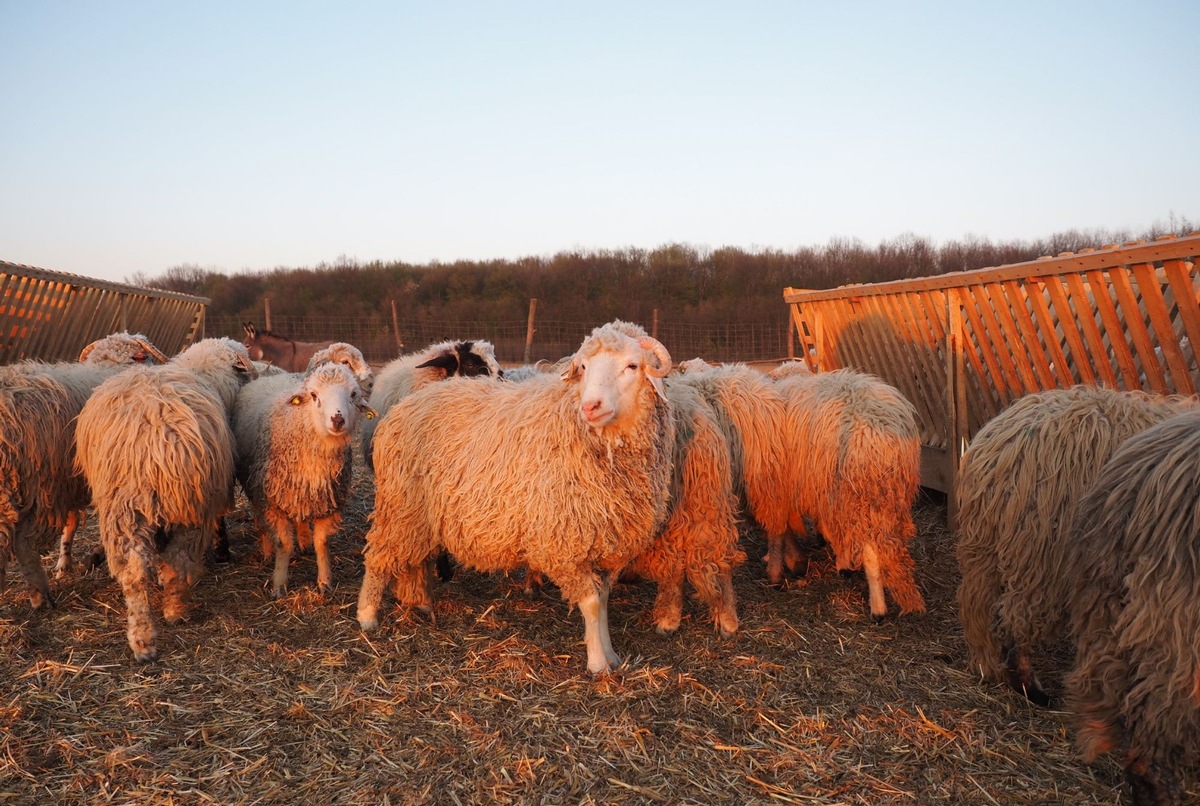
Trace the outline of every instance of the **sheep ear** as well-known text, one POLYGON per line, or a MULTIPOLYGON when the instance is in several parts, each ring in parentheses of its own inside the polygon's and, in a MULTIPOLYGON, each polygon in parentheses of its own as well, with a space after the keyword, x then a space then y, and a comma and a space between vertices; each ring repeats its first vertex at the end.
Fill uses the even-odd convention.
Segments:
POLYGON ((245 372, 252 379, 258 378, 258 373, 251 360, 238 354, 235 361, 234 366, 235 371, 245 372))
POLYGON ((453 375, 457 372, 459 364, 457 355, 451 353, 443 353, 420 364, 415 368, 435 368, 443 370, 447 377, 453 375))
POLYGON ((296 406, 302 405, 305 399, 302 395, 298 394, 292 396, 289 401, 289 405, 296 406))
POLYGON ((667 399, 662 379, 649 374, 647 377, 659 397, 665 402, 667 399))
POLYGON ((375 409, 364 402, 361 402, 357 404, 360 411, 366 419, 371 420, 375 419, 378 415, 378 413, 375 409))
POLYGON ((578 364, 577 360, 573 358, 567 366, 565 370, 560 374, 560 380, 564 381, 569 381, 578 374, 578 364))

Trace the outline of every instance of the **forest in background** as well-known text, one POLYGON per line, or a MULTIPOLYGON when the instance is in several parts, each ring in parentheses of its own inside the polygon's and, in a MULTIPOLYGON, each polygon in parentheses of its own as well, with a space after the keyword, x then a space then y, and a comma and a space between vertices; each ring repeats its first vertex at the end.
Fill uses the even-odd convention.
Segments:
POLYGON ((673 242, 653 249, 632 248, 561 251, 551 256, 427 263, 364 262, 346 257, 309 267, 227 273, 190 264, 173 266, 157 277, 133 276, 130 284, 210 297, 205 334, 242 339, 242 322, 265 326, 264 301, 269 300, 272 330, 299 340, 344 340, 358 345, 371 361, 385 361, 402 352, 449 338, 490 339, 502 361, 519 362, 528 357, 554 359, 570 353, 591 327, 617 317, 653 328, 671 349, 716 360, 772 360, 790 354, 789 312, 781 297, 784 288, 822 289, 855 283, 872 283, 1003 265, 1084 249, 1195 231, 1195 224, 1172 215, 1170 223, 1140 233, 1070 230, 1033 241, 994 242, 979 236, 939 243, 909 234, 870 247, 858 240, 836 239, 823 246, 787 250, 726 247, 715 249, 673 242), (527 349, 526 324, 531 299, 537 299, 535 340, 527 349))

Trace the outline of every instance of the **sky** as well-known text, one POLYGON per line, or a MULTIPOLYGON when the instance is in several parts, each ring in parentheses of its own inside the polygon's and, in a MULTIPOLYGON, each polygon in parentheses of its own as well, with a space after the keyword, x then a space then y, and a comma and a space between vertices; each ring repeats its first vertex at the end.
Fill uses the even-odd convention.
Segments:
POLYGON ((701 247, 792 250, 848 237, 871 245, 908 234, 943 242, 973 236, 999 241, 1032 240, 1070 229, 1141 232, 1174 216, 1200 220, 1200 4, 1196 0, 945 2, 770 1, 504 2, 112 2, 0 0, 0 259, 119 282, 186 264, 232 273, 351 260, 423 263, 688 243, 701 247))

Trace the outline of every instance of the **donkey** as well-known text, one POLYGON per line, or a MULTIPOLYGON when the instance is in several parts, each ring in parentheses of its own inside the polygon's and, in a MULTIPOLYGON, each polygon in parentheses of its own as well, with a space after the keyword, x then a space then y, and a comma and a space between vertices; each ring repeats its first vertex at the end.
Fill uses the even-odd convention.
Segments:
POLYGON ((246 337, 243 343, 247 349, 251 360, 265 362, 288 372, 305 372, 314 353, 331 345, 333 341, 315 342, 296 341, 268 330, 259 331, 252 322, 244 322, 243 327, 246 337))

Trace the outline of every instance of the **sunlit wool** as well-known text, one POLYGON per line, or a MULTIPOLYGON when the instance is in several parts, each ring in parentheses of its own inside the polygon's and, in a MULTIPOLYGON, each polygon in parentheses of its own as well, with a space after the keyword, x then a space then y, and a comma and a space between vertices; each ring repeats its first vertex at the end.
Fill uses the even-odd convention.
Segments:
POLYGON ((369 397, 373 391, 375 379, 374 371, 358 348, 346 342, 336 342, 313 354, 307 365, 307 372, 323 364, 341 364, 347 367, 358 381, 362 394, 369 397))
POLYGON ((218 518, 231 507, 234 478, 234 449, 229 417, 239 388, 255 374, 243 345, 230 339, 206 339, 189 348, 161 367, 131 369, 99 385, 81 412, 77 427, 78 464, 92 489, 100 524, 100 533, 110 570, 120 583, 126 599, 129 645, 139 661, 157 658, 156 629, 150 606, 150 587, 156 580, 164 587, 163 612, 169 622, 187 617, 186 594, 203 569, 203 554, 215 534, 218 518), (160 551, 154 540, 159 528, 170 536, 160 551))
MULTIPOLYGON (((401 400, 431 383, 457 376, 471 377, 479 375, 497 377, 501 374, 492 343, 483 340, 465 341, 450 340, 432 345, 422 350, 401 356, 385 365, 375 378, 376 387, 371 394, 371 404, 381 417, 401 400)), ((362 450, 368 468, 374 468, 373 451, 374 433, 381 421, 377 419, 362 424, 362 450)))
POLYGON ((358 616, 364 629, 374 629, 383 588, 394 578, 397 595, 405 604, 431 608, 427 560, 443 546, 465 565, 487 571, 528 567, 547 575, 584 617, 589 669, 596 673, 620 662, 611 649, 607 624, 607 595, 612 576, 649 546, 667 516, 675 424, 670 405, 661 394, 661 377, 670 366, 669 356, 658 342, 642 344, 610 325, 595 329, 584 341, 562 378, 549 376, 514 385, 487 379, 454 379, 432 385, 398 403, 378 428, 376 502, 366 547, 366 574, 360 594, 358 616), (612 421, 596 429, 583 419, 583 388, 602 388, 615 415, 612 421))
POLYGON ((75 466, 76 417, 96 386, 120 371, 141 362, 167 359, 142 336, 125 332, 113 334, 85 347, 79 363, 65 362, 51 364, 31 361, 0 367, 0 590, 11 550, 31 590, 31 600, 35 608, 52 603, 48 581, 40 560, 39 547, 58 529, 63 529, 57 571, 64 575, 70 566, 70 545, 82 511, 91 501, 85 480, 75 466))
POLYGON ((1012 648, 1023 658, 1063 634, 1068 593, 1081 583, 1079 573, 1069 562, 1070 535, 1079 501, 1103 465, 1127 438, 1170 416, 1184 401, 1086 386, 1025 395, 982 427, 964 454, 956 486, 959 539, 956 552, 962 575, 957 597, 971 666, 986 679, 1002 679, 1006 653, 1012 648))
POLYGON ((1128 439, 1097 474, 1089 492, 1081 498, 1069 553, 1076 582, 1069 590, 1066 601, 1077 646, 1075 666, 1067 677, 1068 705, 1075 715, 1078 744, 1089 761, 1112 749, 1121 749, 1137 802, 1147 778, 1158 793, 1173 792, 1173 798, 1152 799, 1154 803, 1179 802, 1178 773, 1200 761, 1200 703, 1197 698, 1200 622, 1200 411, 1192 410, 1164 421, 1128 439))
POLYGON ((236 475, 253 510, 265 557, 276 555, 271 595, 278 597, 286 590, 288 563, 298 538, 302 547, 311 539, 318 561, 318 588, 327 594, 333 585, 327 540, 340 529, 343 507, 350 493, 352 469, 352 440, 362 412, 370 411, 357 379, 348 367, 336 362, 314 366, 304 376, 277 376, 250 381, 239 393, 232 413, 237 453, 236 475))
POLYGON ((865 569, 870 591, 870 610, 875 617, 886 614, 885 590, 902 613, 925 612, 925 603, 914 579, 914 563, 907 547, 916 533, 911 510, 920 483, 920 444, 914 407, 898 390, 873 376, 848 369, 811 375, 794 374, 776 384, 786 401, 786 426, 780 431, 787 448, 789 486, 792 496, 792 528, 799 532, 804 526, 797 514, 810 518, 833 550, 838 569, 865 569))

